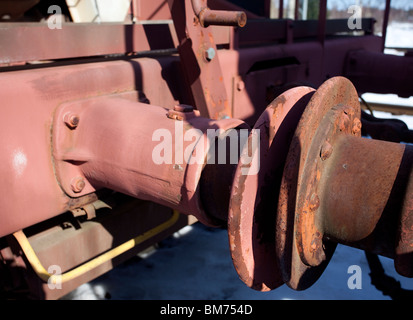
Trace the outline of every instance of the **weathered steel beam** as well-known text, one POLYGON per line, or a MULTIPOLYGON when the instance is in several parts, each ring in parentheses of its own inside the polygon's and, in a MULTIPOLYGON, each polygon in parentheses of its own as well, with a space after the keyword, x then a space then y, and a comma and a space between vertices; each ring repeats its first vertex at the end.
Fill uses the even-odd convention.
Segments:
POLYGON ((91 23, 83 24, 67 23, 62 25, 62 29, 51 29, 45 24, 24 23, 6 24, 2 23, 0 30, 0 37, 7 46, 0 47, 0 64, 11 64, 22 62, 87 57, 92 57, 119 54, 130 54, 136 52, 155 50, 175 49, 173 24, 171 23, 153 24, 95 24, 91 23))
POLYGON ((413 95, 413 89, 411 85, 413 81, 413 57, 405 56, 399 56, 364 50, 349 51, 345 68, 344 75, 353 82, 359 93, 364 93, 368 92, 385 94, 390 93, 399 95, 401 97, 409 97, 413 95))

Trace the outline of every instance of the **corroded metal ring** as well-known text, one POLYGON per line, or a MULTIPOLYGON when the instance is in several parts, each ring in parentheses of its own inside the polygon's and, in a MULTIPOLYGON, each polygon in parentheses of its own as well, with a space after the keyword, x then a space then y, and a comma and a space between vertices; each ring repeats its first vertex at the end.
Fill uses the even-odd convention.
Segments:
MULTIPOLYGON (((275 229, 278 195, 282 173, 290 142, 301 116, 315 90, 308 87, 297 87, 284 92, 270 104, 257 121, 249 138, 254 134, 259 134, 260 139, 258 152, 254 154, 254 159, 260 162, 259 172, 245 173, 249 165, 240 161, 236 171, 232 188, 228 220, 228 231, 232 260, 240 278, 248 286, 259 291, 267 291, 279 287, 283 282, 277 262, 276 255, 275 229)), ((243 152, 251 151, 250 139, 243 152)))
POLYGON ((316 91, 301 118, 291 143, 282 178, 278 208, 276 227, 277 258, 284 282, 294 290, 303 290, 311 286, 321 275, 333 255, 336 244, 325 239, 323 231, 317 210, 323 200, 318 195, 324 162, 331 154, 335 139, 341 135, 351 135, 360 136, 360 107, 356 90, 350 81, 342 77, 336 77, 327 81, 316 91))

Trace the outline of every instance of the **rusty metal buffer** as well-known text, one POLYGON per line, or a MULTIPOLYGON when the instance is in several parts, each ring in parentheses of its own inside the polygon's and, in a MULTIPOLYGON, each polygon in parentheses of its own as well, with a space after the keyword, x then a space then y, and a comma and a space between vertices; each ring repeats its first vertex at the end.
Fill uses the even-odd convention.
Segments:
MULTIPOLYGON (((233 48, 242 38, 239 29, 230 29, 233 39, 229 41, 227 50, 218 50, 214 25, 244 27, 247 15, 243 11, 210 10, 205 1, 169 1, 169 9, 175 25, 178 56, 142 57, 129 61, 110 61, 9 72, 0 78, 5 107, 2 112, 10 125, 2 126, 3 151, 11 157, 0 168, 7 185, 1 205, 0 236, 9 239, 12 233, 18 244, 2 248, 2 257, 20 258, 20 263, 29 265, 45 283, 56 280, 47 270, 26 235, 28 228, 69 211, 75 216, 84 215, 92 222, 99 208, 111 207, 100 200, 101 191, 110 190, 172 209, 173 213, 150 229, 117 246, 108 243, 110 250, 95 249, 96 244, 88 243, 95 258, 88 261, 66 261, 67 257, 57 255, 59 263, 68 267, 62 278, 69 282, 86 274, 171 227, 178 221, 178 212, 194 216, 209 227, 227 225, 232 259, 240 278, 251 288, 263 291, 274 289, 285 283, 293 289, 302 290, 312 285, 326 268, 338 242, 394 259, 396 269, 402 276, 413 277, 413 229, 411 176, 412 152, 410 145, 361 138, 362 120, 357 85, 368 92, 372 70, 362 63, 363 73, 358 72, 357 64, 373 56, 377 62, 392 59, 399 67, 412 66, 409 58, 389 58, 381 53, 372 53, 367 50, 350 51, 350 56, 338 55, 320 69, 332 74, 338 61, 347 61, 347 76, 357 84, 339 75, 324 82, 325 75, 319 72, 320 60, 309 61, 304 72, 317 88, 296 84, 278 95, 267 87, 266 95, 272 100, 267 107, 250 112, 261 100, 250 102, 244 94, 248 87, 257 91, 263 79, 271 78, 263 71, 273 72, 274 64, 287 63, 282 83, 300 79, 304 69, 294 61, 302 58, 302 50, 314 55, 361 43, 356 39, 337 41, 329 48, 329 41, 322 38, 321 45, 310 43, 287 44, 280 50, 268 47, 268 53, 250 46, 233 48), (153 154, 162 139, 154 139, 154 133, 160 129, 169 132, 170 149, 175 153, 171 163, 154 161, 153 154), (235 152, 237 161, 207 161, 220 141, 234 139, 246 142, 235 149, 224 149, 229 159, 235 152), (188 91, 175 87, 173 74, 181 74, 188 91), (233 71, 242 68, 242 61, 250 61, 249 66, 242 76, 233 71), (290 50, 287 57, 268 60, 268 56, 284 54, 290 50), (218 133, 211 140, 208 129, 218 133), (27 110, 27 101, 31 101, 33 108, 27 110), (258 136, 259 146, 252 147, 258 136), (22 126, 27 134, 21 135, 22 126)), ((381 40, 367 35, 362 42, 370 48, 381 46, 381 40)), ((66 246, 59 241, 55 249, 44 249, 43 256, 55 252, 66 246)), ((395 93, 411 94, 411 89, 401 86, 391 89, 395 93)), ((58 240, 65 230, 49 232, 58 240)), ((129 216, 112 223, 124 223, 126 231, 129 216)), ((384 85, 379 80, 378 91, 384 85)))
POLYGON ((322 273, 332 256, 337 242, 393 258, 397 272, 408 277, 412 276, 411 251, 412 245, 409 183, 411 171, 410 156, 411 146, 369 139, 361 137, 360 107, 357 94, 351 83, 346 78, 334 78, 324 83, 317 91, 307 87, 300 87, 289 90, 274 100, 257 122, 256 127, 266 128, 261 147, 261 169, 258 175, 242 177, 237 170, 232 189, 229 216, 229 236, 234 263, 242 280, 251 287, 263 291, 273 289, 286 282, 292 289, 303 290, 312 285, 322 273))

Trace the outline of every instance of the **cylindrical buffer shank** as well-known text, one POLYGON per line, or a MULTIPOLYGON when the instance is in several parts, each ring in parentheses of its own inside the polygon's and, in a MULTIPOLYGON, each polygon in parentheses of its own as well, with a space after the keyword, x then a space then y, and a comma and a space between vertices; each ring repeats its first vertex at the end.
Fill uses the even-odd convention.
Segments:
POLYGON ((406 145, 356 137, 346 136, 336 141, 329 165, 323 174, 324 178, 320 182, 324 187, 321 197, 320 211, 321 210, 319 225, 326 237, 345 244, 395 259, 395 265, 398 272, 405 276, 413 276, 413 221, 412 217, 413 193, 412 173, 413 147, 406 145))
POLYGON ((178 106, 173 110, 117 98, 99 98, 63 105, 56 114, 54 132, 54 154, 56 170, 60 183, 65 192, 74 197, 91 192, 99 188, 106 188, 127 194, 140 199, 149 200, 176 209, 183 213, 195 215, 199 220, 208 225, 218 225, 217 219, 205 212, 201 199, 199 183, 202 171, 207 162, 210 149, 213 145, 209 140, 211 129, 217 138, 226 131, 244 125, 241 120, 229 119, 216 121, 200 117, 198 113, 189 107, 178 106), (79 122, 75 129, 66 126, 62 120, 68 112, 78 114, 79 122), (74 192, 70 183, 74 176, 84 180, 84 186, 81 191, 74 192))

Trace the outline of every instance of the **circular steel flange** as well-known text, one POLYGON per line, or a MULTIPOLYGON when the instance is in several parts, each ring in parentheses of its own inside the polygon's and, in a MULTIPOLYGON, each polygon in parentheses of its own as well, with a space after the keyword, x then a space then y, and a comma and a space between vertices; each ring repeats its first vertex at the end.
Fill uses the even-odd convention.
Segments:
POLYGON ((232 259, 239 276, 244 283, 255 290, 266 291, 277 288, 283 283, 275 255, 275 228, 278 194, 284 165, 291 139, 300 118, 304 110, 315 90, 308 87, 297 87, 284 92, 270 104, 257 121, 249 137, 244 149, 234 177, 234 181, 231 192, 228 221, 228 232, 232 259), (259 135, 259 149, 252 147, 254 135, 259 135), (253 153, 253 161, 243 161, 243 157, 253 153), (259 170, 255 167, 253 171, 250 163, 259 163, 259 170))
POLYGON ((301 118, 291 143, 282 179, 278 208, 276 227, 277 257, 284 281, 290 287, 296 290, 303 290, 309 287, 320 277, 334 253, 336 243, 325 240, 322 228, 322 212, 320 208, 323 201, 322 194, 325 189, 320 181, 322 177, 324 168, 328 163, 328 159, 334 150, 334 141, 343 135, 351 135, 360 136, 361 127, 360 118, 360 108, 357 92, 350 81, 342 77, 335 77, 327 81, 315 92, 301 118))

